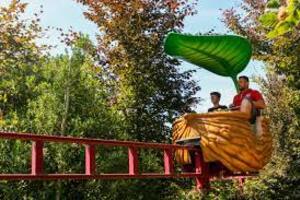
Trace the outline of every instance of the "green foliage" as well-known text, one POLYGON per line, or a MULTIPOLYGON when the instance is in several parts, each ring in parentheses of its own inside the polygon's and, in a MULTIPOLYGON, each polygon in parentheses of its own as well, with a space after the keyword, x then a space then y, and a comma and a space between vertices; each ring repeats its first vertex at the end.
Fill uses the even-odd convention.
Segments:
MULTIPOLYGON (((65 55, 46 59, 42 64, 43 68, 39 70, 39 74, 31 77, 27 77, 28 82, 18 84, 29 85, 35 95, 24 100, 27 104, 15 106, 23 106, 22 113, 14 112, 3 115, 1 130, 7 130, 8 129, 17 131, 19 130, 42 134, 72 135, 74 136, 113 139, 123 139, 127 136, 118 130, 122 128, 118 112, 108 106, 109 94, 108 89, 104 83, 98 77, 94 64, 88 55, 86 55, 79 49, 74 48, 71 56, 65 55), (11 115, 15 116, 14 123, 11 123, 11 115), (39 81, 35 80, 38 75, 39 81), (36 83, 31 85, 32 81, 36 83)), ((48 172, 83 172, 84 150, 81 146, 57 145, 48 145, 44 148, 45 154, 45 170, 48 172)), ((36 198, 42 196, 46 199, 55 197, 55 196, 71 198, 74 192, 68 193, 68 188, 84 188, 86 183, 78 182, 65 182, 43 183, 36 184, 36 182, 15 182, 4 186, 16 187, 18 198, 36 198), (32 188, 40 188, 39 193, 32 188), (26 190, 30 188, 34 190, 26 190)), ((28 168, 29 161, 30 145, 18 142, 1 142, 1 151, 4 156, 1 157, 1 171, 18 172, 28 173, 23 170, 28 168)), ((117 159, 109 161, 107 168, 110 168, 118 163, 117 159)), ((104 158, 109 154, 104 152, 101 158, 101 162, 107 162, 109 160, 104 158)), ((6 190, 1 190, 0 194, 10 197, 10 192, 6 190)))
POLYGON ((0 86, 0 126, 5 125, 6 129, 13 130, 13 127, 17 127, 17 122, 24 111, 27 99, 35 96, 35 92, 31 88, 39 78, 38 74, 39 70, 38 66, 43 59, 43 52, 49 47, 36 45, 35 41, 43 36, 41 28, 38 24, 38 18, 33 18, 29 23, 24 19, 19 19, 26 7, 26 4, 18 3, 18 1, 13 1, 7 8, 0 8, 0 86), (1 120, 5 114, 6 118, 6 121, 1 120))
POLYGON ((280 0, 270 0, 268 1, 266 6, 268 7, 266 8, 279 8, 280 6, 280 0))
POLYGON ((164 48, 166 53, 172 56, 178 57, 183 59, 218 75, 230 77, 235 84, 237 92, 238 91, 237 78, 237 74, 244 70, 251 58, 252 52, 251 44, 244 38, 237 36, 224 36, 220 35, 212 36, 195 36, 170 33, 166 39, 164 48))
MULTIPOLYGON (((170 125, 176 117, 183 113, 191 110, 190 106, 197 101, 197 98, 193 97, 200 88, 196 86, 195 82, 190 79, 193 71, 179 72, 179 61, 168 57, 163 50, 163 45, 165 36, 169 31, 181 29, 183 20, 187 15, 192 14, 193 10, 193 4, 184 0, 176 1, 177 4, 163 0, 155 1, 125 1, 121 0, 113 1, 91 1, 80 0, 78 1, 88 7, 88 11, 84 15, 97 25, 101 33, 98 38, 97 48, 100 50, 98 54, 106 63, 106 69, 111 73, 110 86, 112 90, 113 98, 112 106, 120 112, 124 119, 125 131, 132 140, 158 142, 171 142, 171 129, 170 125)), ((163 180, 152 180, 146 181, 135 180, 115 183, 114 186, 109 186, 107 194, 113 194, 112 199, 120 198, 125 199, 172 199, 176 197, 177 193, 174 189, 176 182, 163 180)), ((142 170, 151 171, 161 170, 162 163, 155 163, 155 160, 161 160, 162 155, 155 153, 141 155, 141 162, 148 166, 142 170)))
POLYGON ((113 77, 112 85, 114 97, 114 107, 122 112, 127 126, 127 131, 131 138, 143 141, 152 141, 157 142, 170 141, 170 125, 174 118, 183 113, 191 110, 189 106, 198 101, 193 96, 200 88, 196 86, 195 82, 191 80, 191 75, 194 71, 189 71, 181 73, 178 68, 179 62, 175 59, 168 57, 163 50, 163 46, 165 35, 172 30, 180 30, 182 27, 182 22, 185 16, 193 13, 193 3, 189 3, 184 0, 179 1, 176 8, 165 0, 153 1, 130 1, 128 2, 120 0, 114 1, 89 1, 79 0, 79 2, 87 6, 90 9, 85 13, 86 17, 97 25, 102 33, 98 38, 98 48, 103 59, 107 61, 107 69, 112 73, 113 77))
POLYGON ((279 79, 272 68, 270 68, 266 80, 260 80, 264 94, 268 100, 269 105, 273 106, 267 108, 266 113, 271 118, 270 128, 274 138, 274 151, 272 161, 268 164, 258 180, 246 182, 246 195, 252 198, 258 199, 262 198, 269 199, 279 198, 280 199, 296 199, 300 196, 298 184, 300 180, 299 160, 300 156, 299 142, 300 142, 298 133, 300 121, 299 115, 294 111, 299 107, 300 103, 299 98, 300 92, 293 90, 285 85, 285 79, 279 79))
MULTIPOLYGON (((263 15, 261 16, 260 20, 263 25, 267 27, 273 28, 268 34, 267 36, 271 39, 282 35, 295 29, 297 30, 300 23, 300 4, 299 0, 287 0, 287 1, 286 5, 282 6, 277 12, 271 11, 272 12, 267 12, 263 15)), ((273 8, 278 8, 279 6, 279 2, 277 1, 270 1, 267 6, 273 8)))
MULTIPOLYGON (((246 184, 244 196, 249 199, 298 199, 300 195, 299 192, 300 172, 299 170, 300 150, 299 146, 300 142, 299 132, 300 118, 299 105, 300 107, 300 70, 299 66, 300 56, 300 34, 296 27, 285 33, 270 39, 268 35, 270 31, 275 30, 277 26, 271 27, 262 26, 260 20, 266 17, 265 9, 258 9, 254 12, 250 12, 251 8, 256 7, 252 1, 244 1, 243 8, 247 8, 245 15, 230 11, 225 12, 225 21, 228 27, 233 31, 241 34, 250 39, 254 45, 254 55, 257 60, 263 61, 268 68, 266 69, 267 77, 259 81, 268 105, 266 110, 266 114, 270 120, 270 128, 274 138, 274 152, 271 161, 260 174, 259 178, 255 180, 249 180, 246 184)), ((265 2, 262 2, 261 8, 266 7, 265 2)))
POLYGON ((277 13, 275 12, 269 12, 265 14, 260 17, 260 21, 264 26, 269 27, 275 27, 278 22, 277 17, 277 13))
MULTIPOLYGON (((47 54, 50 47, 36 45, 36 40, 43 37, 44 31, 39 27, 38 18, 30 23, 21 17, 27 5, 13 0, 9 8, 1 8, 0 17, 0 76, 0 130, 21 131, 49 135, 60 135, 124 140, 128 139, 163 142, 170 141, 170 122, 181 113, 190 110, 190 105, 197 101, 193 96, 199 89, 191 79, 192 71, 181 73, 177 68, 180 63, 166 56, 162 50, 164 35, 171 30, 181 28, 184 17, 193 12, 192 4, 184 2, 180 5, 154 1, 133 1, 128 3, 124 1, 116 2, 110 1, 96 2, 105 7, 92 13, 97 20, 93 21, 100 27, 99 45, 95 45, 85 36, 77 33, 74 41, 67 39, 72 51, 56 56, 47 54), (116 18, 102 18, 103 14, 111 16, 111 11, 116 18), (140 4, 144 10, 140 10, 140 4)), ((48 182, 38 181, 0 182, 0 199, 177 199, 179 186, 188 181, 152 180, 143 181, 137 180, 126 180, 122 181, 54 181, 48 182)), ((55 172, 78 173, 83 171, 84 150, 81 146, 69 145, 46 144, 44 148, 46 172, 55 172)), ((30 143, 0 141, 0 168, 1 172, 26 172, 29 165, 30 143)), ((96 157, 99 172, 127 172, 127 152, 123 149, 112 149, 98 148, 96 157)), ((140 161, 143 165, 142 171, 162 171, 161 153, 152 152, 140 152, 140 161)))
POLYGON ((180 195, 178 199, 183 200, 222 200, 239 199, 243 199, 244 197, 236 181, 215 181, 211 182, 211 188, 208 190, 204 190, 200 191, 194 188, 195 189, 181 189, 180 191, 180 195))

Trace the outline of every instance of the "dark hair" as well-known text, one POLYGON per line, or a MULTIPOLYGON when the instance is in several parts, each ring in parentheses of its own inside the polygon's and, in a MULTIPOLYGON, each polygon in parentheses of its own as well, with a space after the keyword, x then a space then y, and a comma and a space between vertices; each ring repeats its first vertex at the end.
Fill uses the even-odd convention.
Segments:
POLYGON ((221 94, 218 92, 211 92, 210 95, 214 95, 218 97, 219 98, 221 98, 221 94))
POLYGON ((243 79, 247 81, 248 82, 249 82, 249 78, 248 77, 243 75, 244 76, 240 76, 239 79, 243 79))

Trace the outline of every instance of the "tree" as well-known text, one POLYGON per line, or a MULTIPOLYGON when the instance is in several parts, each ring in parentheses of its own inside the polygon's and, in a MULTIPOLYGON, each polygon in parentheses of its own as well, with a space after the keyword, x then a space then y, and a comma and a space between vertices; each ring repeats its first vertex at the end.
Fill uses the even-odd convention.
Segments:
POLYGON ((300 2, 297 0, 288 0, 282 1, 281 5, 279 0, 273 0, 268 2, 266 6, 270 9, 264 14, 259 18, 261 22, 266 28, 270 28, 272 30, 266 35, 270 38, 273 38, 284 34, 288 32, 294 31, 294 29, 298 29, 300 24, 300 2))
POLYGON ((16 0, 15 0, 6 8, 0 8, 0 84, 0 126, 4 123, 3 118, 5 118, 6 128, 9 128, 9 124, 13 126, 17 116, 22 115, 26 103, 26 99, 34 96, 34 92, 24 83, 29 80, 27 75, 34 75, 38 74, 38 66, 43 59, 43 50, 49 48, 43 45, 39 46, 34 42, 38 39, 42 37, 42 30, 38 23, 39 19, 37 14, 29 23, 24 19, 19 19, 27 5, 16 0))
MULTIPOLYGON (((31 75, 26 73, 27 81, 19 84, 29 85, 30 91, 34 91, 35 95, 26 99, 23 110, 24 114, 20 115, 16 114, 17 119, 13 125, 8 126, 4 115, 2 130, 11 127, 16 131, 22 131, 50 135, 69 135, 81 137, 87 137, 113 139, 117 138, 122 139, 124 136, 120 122, 118 112, 108 107, 109 101, 109 91, 106 87, 106 85, 99 77, 101 73, 94 63, 92 58, 81 49, 73 46, 72 55, 62 55, 55 57, 49 57, 42 62, 38 74, 31 75)), ((11 182, 3 183, 3 189, 0 190, 0 196, 7 198, 38 198, 43 197, 44 199, 79 198, 84 198, 89 187, 104 187, 104 183, 94 182, 67 181, 61 182, 57 181, 53 182, 28 182, 11 182), (13 186, 14 192, 10 192, 13 186), (75 190, 83 191, 77 193, 75 190)), ((84 162, 84 149, 79 146, 75 147, 71 145, 47 144, 44 149, 45 151, 45 171, 50 172, 68 172, 73 171, 78 173, 83 170, 84 162)), ((1 142, 0 148, 4 156, 1 157, 1 171, 6 172, 25 172, 28 167, 30 147, 30 144, 19 142, 1 142)), ((104 149, 100 149, 101 157, 96 160, 101 166, 101 171, 110 169, 122 160, 124 164, 119 164, 115 169, 120 169, 125 168, 126 162, 126 154, 119 150, 112 152, 104 149)), ((11 106, 12 111, 8 112, 16 113, 17 106, 11 106)), ((104 190, 93 190, 94 193, 100 193, 104 190)), ((78 40, 86 41, 86 37, 78 40)))
MULTIPOLYGON (((39 66, 44 58, 44 54, 48 47, 37 45, 35 41, 42 37, 42 30, 38 23, 39 19, 38 14, 29 21, 21 18, 26 8, 26 4, 19 2, 21 1, 13 0, 8 7, 1 7, 0 10, 0 130, 23 131, 25 130, 22 123, 26 115, 27 100, 34 97, 37 93, 30 87, 29 83, 34 86, 36 80, 40 80, 39 73, 39 66), (31 77, 37 77, 33 81, 31 77)), ((15 171, 24 172, 28 165, 27 157, 29 157, 29 145, 19 142, 0 141, 1 157, 1 172, 8 173, 15 171)), ((14 184, 3 182, 1 182, 1 198, 5 197, 4 193, 12 195, 11 189, 14 184)), ((21 183, 18 188, 22 188, 21 183)))
MULTIPOLYGON (((300 76, 300 70, 299 66, 300 62, 300 34, 296 25, 281 32, 277 32, 280 25, 269 20, 270 14, 268 9, 273 1, 266 2, 261 0, 253 1, 244 0, 241 7, 244 12, 239 12, 232 9, 226 10, 224 14, 224 21, 230 30, 237 34, 243 35, 251 40, 254 48, 254 55, 255 59, 263 61, 267 67, 267 78, 260 81, 265 96, 269 106, 265 114, 270 117, 271 127, 271 131, 274 135, 274 152, 272 160, 263 172, 258 180, 248 182, 248 187, 246 191, 247 197, 256 199, 259 198, 269 199, 280 198, 299 198, 299 189, 296 183, 299 183, 300 179, 299 162, 300 156, 299 142, 300 144, 299 130, 300 114, 299 110, 300 100, 300 84, 299 80, 300 76)), ((290 5, 296 5, 297 1, 289 1, 290 5)), ((283 22, 290 19, 283 17, 283 22)), ((286 2, 282 2, 283 7, 286 2)))
MULTIPOLYGON (((7 8, 0 8, 0 58, 1 80, 0 84, 1 106, 0 130, 28 132, 51 135, 53 134, 112 139, 117 138, 121 139, 126 137, 119 122, 118 112, 109 107, 109 89, 103 79, 105 74, 94 60, 92 53, 94 48, 88 38, 82 36, 74 42, 71 53, 53 57, 47 54, 50 47, 36 44, 36 40, 42 38, 45 33, 39 25, 38 15, 30 20, 24 19, 22 15, 27 5, 13 0, 7 8)), ((28 181, 12 182, 0 181, 0 198, 5 199, 24 199, 28 198, 41 199, 58 199, 62 197, 71 198, 84 198, 85 193, 75 193, 71 190, 83 190, 88 187, 99 187, 103 184, 86 182, 34 182, 28 181)), ((84 150, 79 147, 49 144, 45 146, 45 170, 49 172, 66 172, 72 170, 77 172, 82 171, 84 150)), ((0 141, 1 152, 0 167, 2 173, 27 173, 29 162, 30 144, 18 141, 14 142, 0 141)), ((111 160, 108 164, 106 159, 97 161, 105 164, 101 166, 102 170, 110 168, 123 157, 114 151, 116 160, 111 160)), ((111 153, 101 149, 103 156, 111 153)))
MULTIPOLYGON (((124 130, 131 140, 162 142, 171 142, 171 134, 170 125, 176 117, 183 113, 191 110, 190 106, 198 100, 194 96, 199 89, 195 82, 191 80, 192 71, 180 72, 179 65, 179 61, 171 58, 164 54, 163 49, 163 45, 166 34, 172 31, 178 31, 182 30, 184 17, 194 13, 194 4, 185 0, 173 1, 146 1, 138 0, 124 1, 120 0, 114 1, 93 1, 77 0, 88 8, 85 16, 99 27, 98 44, 97 46, 100 59, 106 62, 105 69, 111 73, 111 83, 112 92, 114 96, 112 100, 112 107, 116 108, 122 114, 126 127, 124 130)), ((123 188, 123 191, 116 191, 111 185, 110 192, 115 194, 114 198, 125 198, 124 193, 128 199, 153 199, 157 198, 164 199, 176 196, 174 189, 175 184, 170 181, 161 181, 157 180, 139 181, 134 180, 132 181, 126 181, 126 187, 121 183, 115 184, 123 188), (140 185, 147 185, 147 190, 153 192, 147 192, 140 185)), ((161 169, 160 161, 162 157, 161 153, 153 152, 140 152, 140 162, 143 164, 151 163, 150 167, 145 167, 142 171, 152 171, 161 169)))
POLYGON ((300 78, 299 69, 299 58, 300 44, 299 46, 300 38, 300 34, 297 28, 293 29, 293 31, 286 32, 284 35, 270 39, 268 36, 268 34, 271 29, 267 27, 261 23, 261 17, 265 15, 268 11, 266 2, 262 0, 257 1, 244 1, 242 7, 247 14, 244 15, 239 13, 233 9, 226 10, 224 13, 224 21, 227 25, 230 30, 237 34, 243 35, 250 39, 253 45, 254 49, 254 58, 265 62, 274 67, 274 68, 278 74, 285 74, 288 84, 295 89, 299 89, 300 85, 299 76, 300 78))
MULTIPOLYGON (((81 35, 73 41, 66 39, 72 50, 59 56, 49 56, 46 46, 40 46, 35 43, 36 39, 42 38, 44 33, 38 23, 38 18, 30 24, 20 18, 27 5, 13 0, 9 8, 2 8, 0 17, 1 27, 0 45, 1 49, 1 81, 0 85, 1 99, 1 130, 24 131, 42 134, 70 135, 87 137, 113 139, 131 139, 159 141, 166 141, 170 139, 170 128, 168 124, 176 115, 190 109, 189 104, 195 101, 192 97, 199 88, 190 79, 191 71, 180 74, 178 68, 179 62, 164 55, 162 50, 163 32, 181 27, 182 20, 191 8, 186 5, 185 11, 179 9, 180 5, 170 1, 166 4, 159 2, 160 8, 155 7, 154 1, 149 4, 139 1, 147 11, 143 11, 143 15, 136 14, 131 16, 131 12, 127 12, 128 20, 132 20, 127 27, 125 18, 122 22, 118 23, 124 16, 115 19, 117 35, 113 35, 113 28, 105 37, 99 36, 99 40, 104 40, 95 48, 89 39, 81 35), (129 34, 130 38, 122 37, 122 33, 129 34), (124 25, 124 29, 117 29, 117 25, 124 25), (109 37, 115 38, 109 44, 109 37), (177 10, 177 14, 172 14, 173 10, 177 10)), ((84 181, 40 182, 23 181, 19 182, 0 182, 0 197, 4 199, 18 198, 23 199, 59 199, 63 198, 114 199, 118 198, 127 199, 159 199, 175 198, 178 193, 177 180, 173 182, 169 181, 149 180, 145 181, 122 181, 114 182, 84 181)), ((83 171, 83 149, 78 147, 48 144, 45 148, 45 170, 49 172, 76 171, 83 171)), ((0 148, 3 155, 0 160, 2 172, 23 172, 27 169, 30 145, 22 142, 0 142, 0 148)), ((126 171, 127 159, 123 149, 108 150, 104 148, 100 148, 101 157, 97 159, 101 172, 116 171, 126 171)), ((141 161, 144 165, 142 171, 162 171, 161 156, 158 152, 140 152, 141 161)), ((109 19, 105 19, 105 26, 109 27, 109 19)), ((124 1, 119 3, 125 8, 124 1)))
POLYGON ((113 75, 116 82, 114 86, 115 101, 114 106, 123 113, 125 119, 128 126, 127 131, 132 139, 147 141, 170 141, 170 127, 167 123, 172 123, 173 118, 180 114, 189 110, 189 106, 197 101, 193 96, 199 89, 191 79, 192 70, 183 73, 179 72, 179 62, 167 56, 163 53, 163 44, 166 34, 171 31, 179 31, 183 26, 183 20, 186 16, 194 13, 193 7, 194 3, 189 3, 185 0, 177 1, 143 1, 139 0, 123 1, 84 1, 77 1, 88 7, 88 11, 85 14, 87 18, 98 25, 100 33, 98 36, 98 49, 102 59, 107 61, 107 68, 113 75))

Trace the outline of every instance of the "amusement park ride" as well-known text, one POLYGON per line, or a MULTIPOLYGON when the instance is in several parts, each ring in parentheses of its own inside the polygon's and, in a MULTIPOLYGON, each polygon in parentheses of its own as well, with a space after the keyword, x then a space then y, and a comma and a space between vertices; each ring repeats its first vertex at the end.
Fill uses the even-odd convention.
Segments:
MULTIPOLYGON (((197 189, 208 189, 210 181, 216 180, 237 179, 241 186, 246 178, 256 176, 259 170, 263 168, 269 160, 272 152, 272 138, 269 132, 267 119, 261 117, 257 120, 255 131, 247 119, 247 115, 239 111, 222 112, 195 114, 186 114, 175 121, 173 125, 173 144, 150 143, 83 138, 41 135, 0 131, 0 139, 30 141, 32 142, 31 159, 31 173, 25 174, 0 174, 0 180, 60 180, 83 179, 130 179, 135 178, 139 179, 154 178, 195 178, 197 189), (65 173, 58 173, 50 174, 44 171, 43 163, 45 143, 55 143, 76 144, 85 147, 85 172, 71 174, 65 173), (128 149, 128 173, 107 174, 96 171, 96 146, 115 147, 123 147, 128 149), (157 149, 163 151, 164 172, 146 173, 139 171, 139 153, 140 149, 157 149), (175 161, 183 166, 190 165, 192 169, 187 172, 183 170, 176 172, 175 167, 175 161)), ((165 52, 170 55, 187 61, 221 76, 228 76, 233 80, 237 89, 236 76, 247 66, 252 54, 251 44, 244 38, 237 36, 196 36, 171 33, 165 40, 165 52)))

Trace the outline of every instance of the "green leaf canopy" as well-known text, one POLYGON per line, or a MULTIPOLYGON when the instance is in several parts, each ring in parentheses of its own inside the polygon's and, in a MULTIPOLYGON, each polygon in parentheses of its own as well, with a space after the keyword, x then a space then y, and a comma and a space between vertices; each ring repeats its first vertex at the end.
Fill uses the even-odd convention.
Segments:
POLYGON ((187 35, 175 33, 170 33, 167 37, 164 46, 165 52, 169 55, 179 58, 196 65, 209 71, 221 76, 226 76, 231 78, 234 82, 237 89, 237 83, 236 78, 237 74, 244 70, 251 58, 252 50, 250 42, 246 39, 242 37, 238 36, 230 35, 200 36, 187 35))

